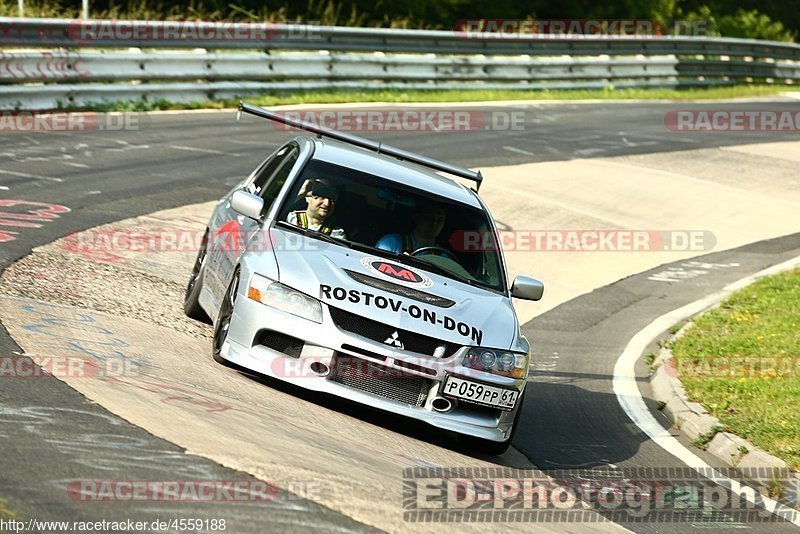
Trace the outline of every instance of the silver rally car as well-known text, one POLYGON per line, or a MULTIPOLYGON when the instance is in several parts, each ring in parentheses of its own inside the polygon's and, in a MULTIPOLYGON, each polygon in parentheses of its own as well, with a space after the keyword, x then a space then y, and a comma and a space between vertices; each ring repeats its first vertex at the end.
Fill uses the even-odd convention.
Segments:
POLYGON ((523 335, 510 298, 540 300, 543 290, 542 282, 522 275, 509 282, 494 220, 477 193, 482 177, 479 173, 349 134, 290 119, 280 114, 242 103, 239 110, 317 134, 295 137, 269 156, 247 179, 219 201, 211 217, 186 291, 184 307, 187 316, 214 324, 213 357, 221 363, 230 363, 311 390, 324 392, 421 421, 460 434, 469 447, 501 455, 509 447, 521 412, 530 359, 530 344, 523 335), (440 173, 476 182, 474 190, 440 173), (424 223, 435 241, 418 239, 424 223))

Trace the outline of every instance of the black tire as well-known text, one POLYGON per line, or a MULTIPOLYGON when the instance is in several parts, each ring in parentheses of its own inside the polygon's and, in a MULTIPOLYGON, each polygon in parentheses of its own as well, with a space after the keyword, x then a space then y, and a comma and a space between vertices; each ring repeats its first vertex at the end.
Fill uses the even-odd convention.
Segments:
POLYGON ((189 282, 186 289, 184 299, 184 312, 188 317, 207 324, 211 324, 211 320, 208 315, 202 308, 198 302, 198 298, 202 289, 204 274, 205 258, 206 260, 208 237, 208 230, 207 228, 202 240, 189 282))
POLYGON ((227 337, 230 325, 230 321, 233 311, 234 303, 237 295, 239 280, 239 272, 237 268, 234 274, 223 299, 214 329, 212 345, 212 355, 215 361, 224 365, 232 365, 221 356, 221 350, 227 337))
POLYGON ((511 434, 508 440, 501 442, 494 441, 478 438, 471 436, 460 436, 461 442, 470 449, 490 455, 499 456, 506 452, 510 446, 513 440, 519 425, 519 421, 523 410, 523 406, 525 391, 518 401, 518 408, 514 418, 511 434))

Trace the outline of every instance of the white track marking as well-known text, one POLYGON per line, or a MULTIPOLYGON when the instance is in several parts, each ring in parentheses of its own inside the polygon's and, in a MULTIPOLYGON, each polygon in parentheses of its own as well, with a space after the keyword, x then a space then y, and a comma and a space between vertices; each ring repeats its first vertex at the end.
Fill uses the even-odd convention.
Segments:
POLYGON ((11 171, 0 169, 0 174, 3 174, 27 178, 57 182, 63 182, 64 180, 60 178, 45 176, 31 174, 14 171, 11 171))
POLYGON ((37 153, 36 147, 31 148, 17 148, 15 152, 0 152, 0 157, 6 157, 17 163, 44 162, 54 162, 70 166, 82 168, 90 168, 85 164, 72 162, 66 160, 73 160, 74 156, 64 153, 65 149, 61 149, 61 154, 47 156, 23 155, 26 153, 37 153))
POLYGON ((656 141, 629 141, 625 136, 625 132, 617 132, 620 136, 621 140, 625 146, 630 147, 650 146, 660 144, 656 141))
POLYGON ((606 152, 608 150, 601 148, 590 148, 586 149, 582 149, 574 151, 573 154, 580 157, 584 157, 602 153, 606 152))
POLYGON ((800 527, 800 512, 759 494, 757 490, 723 475, 685 447, 658 422, 647 407, 640 393, 634 368, 635 364, 650 342, 673 325, 718 303, 735 291, 760 278, 792 269, 800 265, 800 256, 739 280, 726 286, 720 291, 661 316, 642 329, 631 339, 614 366, 613 388, 619 403, 630 419, 658 445, 701 475, 729 490, 745 495, 749 502, 762 505, 767 511, 800 527), (752 489, 753 495, 748 494, 752 489))
POLYGON ((509 146, 503 146, 502 148, 508 151, 525 155, 531 156, 535 156, 535 154, 531 152, 513 147, 509 146))
POLYGON ((143 145, 133 145, 128 142, 124 140, 112 140, 117 146, 97 146, 98 150, 103 150, 109 152, 124 152, 129 150, 150 149, 150 145, 145 144, 143 145))
POLYGON ((231 156, 240 158, 241 154, 235 153, 230 153, 216 150, 212 149, 200 148, 178 145, 170 145, 170 148, 187 151, 196 152, 206 153, 210 154, 231 156))
POLYGON ((235 144, 250 146, 259 146, 263 147, 265 142, 261 141, 252 141, 244 140, 228 139, 225 141, 235 144))

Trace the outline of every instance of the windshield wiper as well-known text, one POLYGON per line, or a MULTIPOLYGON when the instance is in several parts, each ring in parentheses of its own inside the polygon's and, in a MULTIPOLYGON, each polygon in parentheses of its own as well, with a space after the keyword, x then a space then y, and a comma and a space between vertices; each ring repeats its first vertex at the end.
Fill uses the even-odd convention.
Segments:
POLYGON ((470 278, 464 276, 449 270, 443 267, 425 260, 421 257, 417 257, 404 254, 398 254, 390 253, 401 262, 411 263, 415 266, 425 269, 434 271, 445 276, 452 278, 472 286, 481 285, 477 280, 470 278))
POLYGON ((380 255, 389 258, 394 259, 400 262, 434 272, 467 284, 473 286, 487 287, 491 289, 496 289, 491 286, 481 282, 475 279, 469 278, 449 270, 443 267, 425 260, 421 257, 417 257, 404 253, 399 253, 359 243, 353 242, 351 248, 380 255))
POLYGON ((285 221, 276 221, 276 226, 290 230, 306 236, 319 239, 330 243, 342 245, 349 248, 353 248, 353 242, 340 238, 335 238, 327 234, 314 230, 304 228, 285 221))

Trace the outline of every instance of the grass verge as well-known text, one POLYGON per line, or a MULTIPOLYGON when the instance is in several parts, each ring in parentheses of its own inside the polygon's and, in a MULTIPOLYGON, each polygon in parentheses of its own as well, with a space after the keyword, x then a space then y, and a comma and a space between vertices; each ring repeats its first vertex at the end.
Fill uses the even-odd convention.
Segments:
POLYGON ((694 326, 671 346, 682 382, 691 400, 699 402, 724 425, 725 430, 746 438, 755 445, 783 459, 794 469, 800 469, 800 343, 800 269, 766 278, 734 294, 715 309, 694 319, 694 326))
POLYGON ((5 499, 0 498, 0 519, 18 519, 19 517, 17 513, 9 507, 5 499))
MULTIPOLYGON (((641 99, 646 100, 679 100, 724 99, 750 97, 772 96, 792 90, 792 86, 758 85, 737 86, 710 88, 672 89, 616 89, 594 90, 545 90, 535 91, 513 90, 367 90, 361 91, 339 90, 301 92, 244 97, 247 102, 262 106, 297 104, 349 103, 356 102, 428 103, 445 102, 479 102, 513 100, 581 100, 586 99, 619 100, 641 99)), ((180 103, 166 101, 97 103, 91 105, 68 108, 73 109, 103 111, 142 111, 188 109, 218 109, 236 107, 238 99, 180 103)))

